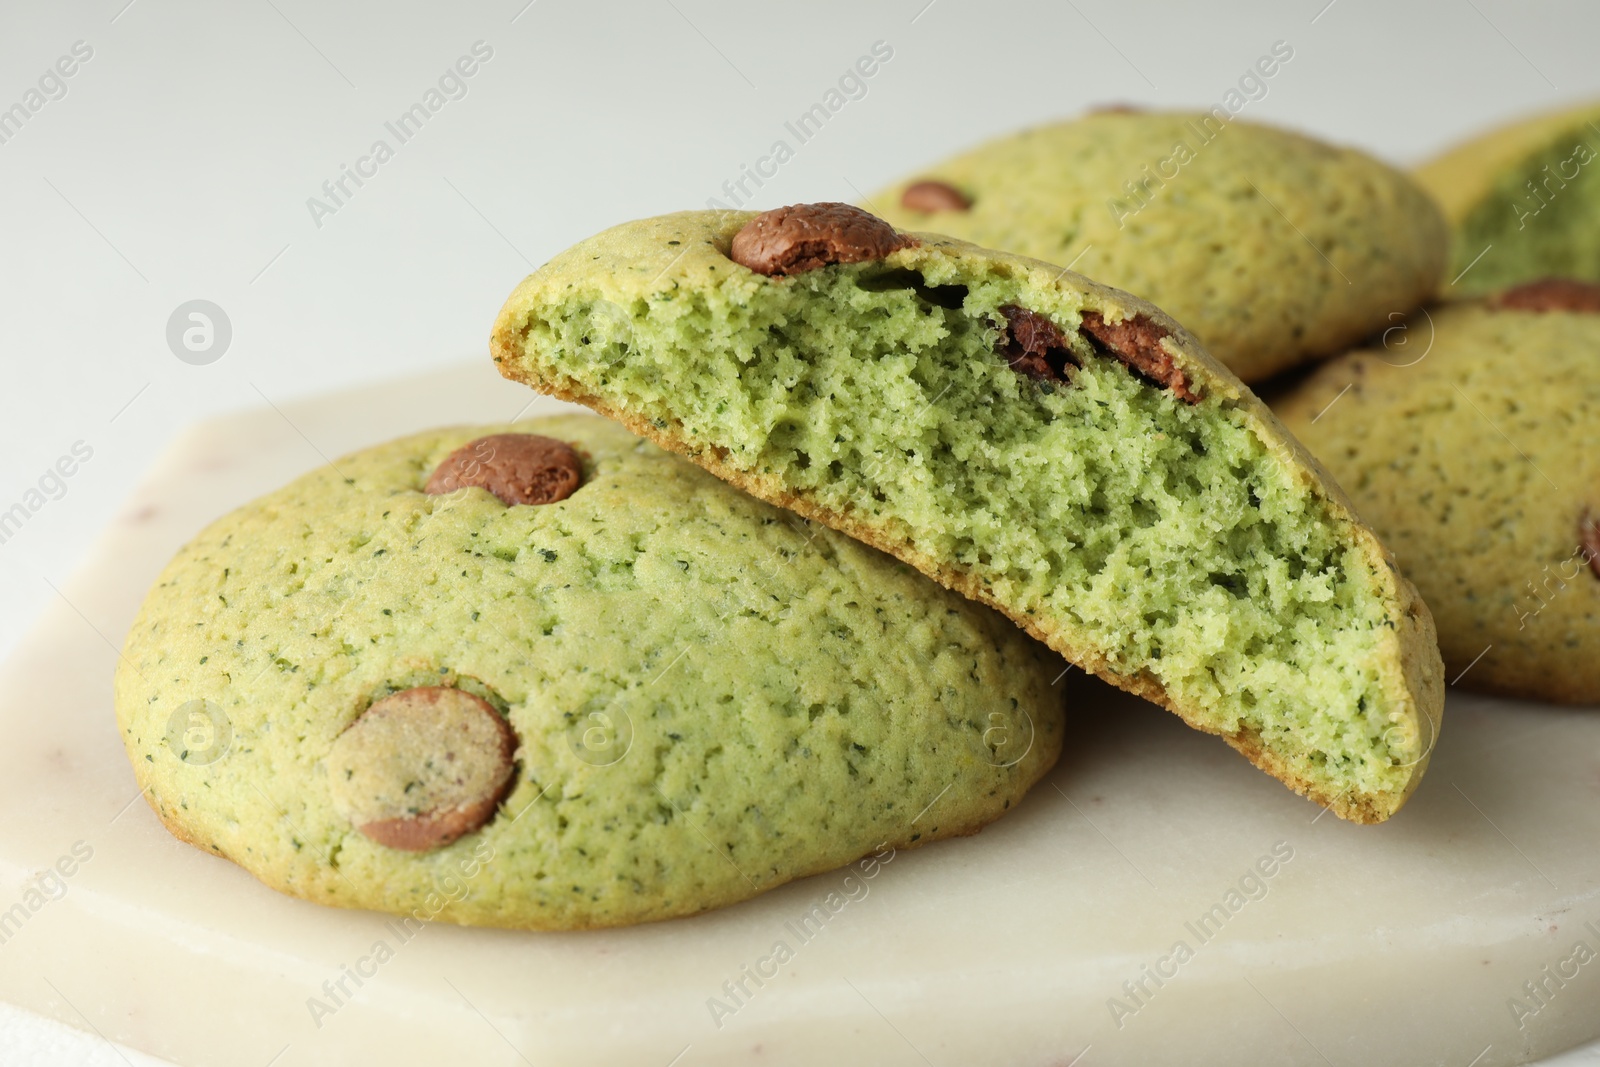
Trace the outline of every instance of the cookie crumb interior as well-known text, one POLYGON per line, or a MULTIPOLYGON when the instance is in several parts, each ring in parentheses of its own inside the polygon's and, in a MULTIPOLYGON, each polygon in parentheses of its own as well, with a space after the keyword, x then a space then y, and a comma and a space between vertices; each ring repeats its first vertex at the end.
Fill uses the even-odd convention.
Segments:
POLYGON ((1154 677, 1196 727, 1253 741, 1328 795, 1402 793, 1424 744, 1385 688, 1380 644, 1391 627, 1387 575, 1342 533, 1348 527, 1248 425, 1247 412, 1216 396, 1191 406, 1113 358, 1080 332, 1081 295, 1026 283, 1006 272, 929 255, 913 270, 883 262, 836 265, 752 286, 731 271, 721 288, 682 287, 620 304, 579 287, 542 305, 525 325, 512 374, 538 382, 558 380, 680 440, 690 453, 714 451, 722 467, 779 483, 825 512, 845 516, 878 543, 904 546, 924 560, 955 560, 1013 618, 1043 617, 1066 644, 1093 650, 1116 675, 1154 677), (1078 363, 1061 382, 1032 380, 1012 370, 997 350, 1008 304, 1047 314, 1069 339, 1078 363))

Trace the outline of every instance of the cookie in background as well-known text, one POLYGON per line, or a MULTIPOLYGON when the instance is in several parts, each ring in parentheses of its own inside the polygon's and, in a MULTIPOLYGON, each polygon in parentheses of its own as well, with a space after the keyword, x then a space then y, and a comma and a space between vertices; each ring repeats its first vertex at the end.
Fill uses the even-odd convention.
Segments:
POLYGON ((1438 200, 1452 228, 1452 250, 1446 295, 1482 295, 1515 284, 1553 276, 1600 282, 1600 102, 1593 102, 1514 122, 1457 146, 1414 170, 1414 177, 1438 200))
POLYGON ((1436 205, 1408 176, 1363 152, 1231 116, 1231 104, 1199 112, 1145 112, 1123 107, 1007 135, 914 172, 870 197, 865 205, 899 228, 942 233, 1063 266, 1151 301, 1188 327, 1217 359, 1249 383, 1302 363, 1338 353, 1418 305, 1441 279, 1447 253, 1447 229, 1436 205))
POLYGON ((1327 467, 1394 553, 1433 611, 1448 675, 1463 686, 1512 696, 1577 703, 1600 703, 1600 284, 1547 280, 1422 312, 1405 325, 1405 344, 1361 349, 1328 362, 1273 402, 1284 422, 1327 467))
POLYGON ((1260 401, 1160 308, 1056 266, 931 233, 902 233, 859 208, 824 202, 762 212, 689 211, 623 224, 569 248, 528 277, 504 304, 490 346, 503 375, 602 412, 761 498, 818 520, 897 556, 949 587, 990 605, 1089 671, 1172 710, 1195 728, 1219 735, 1265 771, 1351 821, 1379 823, 1403 805, 1424 771, 1443 707, 1442 671, 1427 609, 1369 528, 1260 401))

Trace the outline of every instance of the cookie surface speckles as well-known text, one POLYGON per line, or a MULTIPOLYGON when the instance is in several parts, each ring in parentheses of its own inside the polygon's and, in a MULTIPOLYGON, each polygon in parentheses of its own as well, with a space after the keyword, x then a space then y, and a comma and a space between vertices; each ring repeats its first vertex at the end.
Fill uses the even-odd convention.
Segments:
POLYGON ((973 832, 1006 812, 1054 762, 1061 744, 1060 661, 993 612, 963 600, 882 553, 747 496, 604 419, 582 415, 424 433, 344 457, 218 520, 178 553, 153 588, 131 630, 116 681, 117 716, 138 782, 175 835, 242 865, 271 887, 312 900, 468 924, 550 929, 608 926, 694 914, 876 852, 973 832), (532 433, 570 444, 583 461, 581 486, 560 502, 509 506, 483 490, 426 494, 431 473, 461 446, 497 433, 532 433), (232 739, 227 750, 198 758, 181 745, 186 709, 210 708, 232 739), (499 748, 498 723, 510 730, 511 749, 499 748))

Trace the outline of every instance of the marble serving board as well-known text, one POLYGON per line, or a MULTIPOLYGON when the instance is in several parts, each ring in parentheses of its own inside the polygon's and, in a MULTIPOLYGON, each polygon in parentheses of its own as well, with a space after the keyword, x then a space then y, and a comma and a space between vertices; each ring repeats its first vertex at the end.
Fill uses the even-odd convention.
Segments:
POLYGON ((403 931, 383 915, 328 909, 275 894, 235 867, 170 838, 139 796, 112 718, 111 678, 119 647, 143 593, 171 552, 213 517, 346 451, 436 424, 496 421, 561 407, 499 380, 485 361, 432 376, 230 417, 187 431, 137 490, 76 577, 1 672, 0 998, 183 1065, 254 1067, 360 1063, 699 1065, 857 1063, 1055 1067, 1123 1064, 1492 1065, 1525 1063, 1600 1037, 1600 710, 1495 701, 1453 688, 1430 772, 1408 807, 1382 827, 1351 826, 1290 793, 1217 741, 1073 671, 1062 683, 1072 710, 1062 762, 1011 815, 977 836, 900 853, 870 870, 819 875, 710 915, 623 930, 547 935, 434 925, 403 931))

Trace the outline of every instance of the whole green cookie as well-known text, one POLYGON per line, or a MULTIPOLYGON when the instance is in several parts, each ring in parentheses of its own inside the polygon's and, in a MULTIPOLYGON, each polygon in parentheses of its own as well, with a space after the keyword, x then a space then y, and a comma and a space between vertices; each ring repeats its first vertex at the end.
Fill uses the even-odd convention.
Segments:
POLYGON ((1457 294, 1481 294, 1550 275, 1600 281, 1600 150, 1600 104, 1590 103, 1515 122, 1455 147, 1415 170, 1414 177, 1438 200, 1453 230, 1453 248, 1448 276, 1457 294))
POLYGON ((1337 477, 1360 511, 1391 547, 1433 611, 1448 673, 1464 686, 1512 695, 1568 702, 1600 703, 1600 286, 1544 281, 1496 297, 1444 307, 1409 322, 1407 344, 1356 351, 1329 362, 1274 405, 1289 427, 1337 477))
POLYGON ((1255 382, 1302 361, 1336 353, 1416 306, 1438 283, 1447 253, 1447 230, 1436 206, 1408 177, 1367 155, 1279 129, 1235 119, 1218 109, 1210 113, 1102 112, 1005 136, 919 171, 869 198, 870 209, 901 229, 933 231, 1057 264, 1154 302, 1191 330, 1215 357, 1247 382, 1255 382))
POLYGON ((889 551, 942 583, 996 608, 1078 664, 1222 737, 1260 767, 1347 819, 1378 823, 1401 807, 1423 773, 1442 711, 1442 672, 1427 608, 1341 494, 1254 395, 1157 307, 1048 264, 935 235, 901 233, 861 209, 825 202, 760 213, 685 212, 624 224, 574 246, 522 282, 503 307, 490 344, 503 374, 597 409, 750 492, 889 551))
POLYGON ((271 887, 315 901, 469 924, 548 929, 610 926, 697 913, 872 854, 975 831, 1013 806, 1057 759, 1063 727, 1055 679, 1064 665, 997 615, 940 588, 908 567, 844 536, 753 499, 601 418, 566 415, 499 427, 451 428, 406 438, 342 458, 217 521, 186 546, 162 573, 134 623, 116 679, 116 714, 138 779, 154 809, 175 835, 242 865, 271 887))

